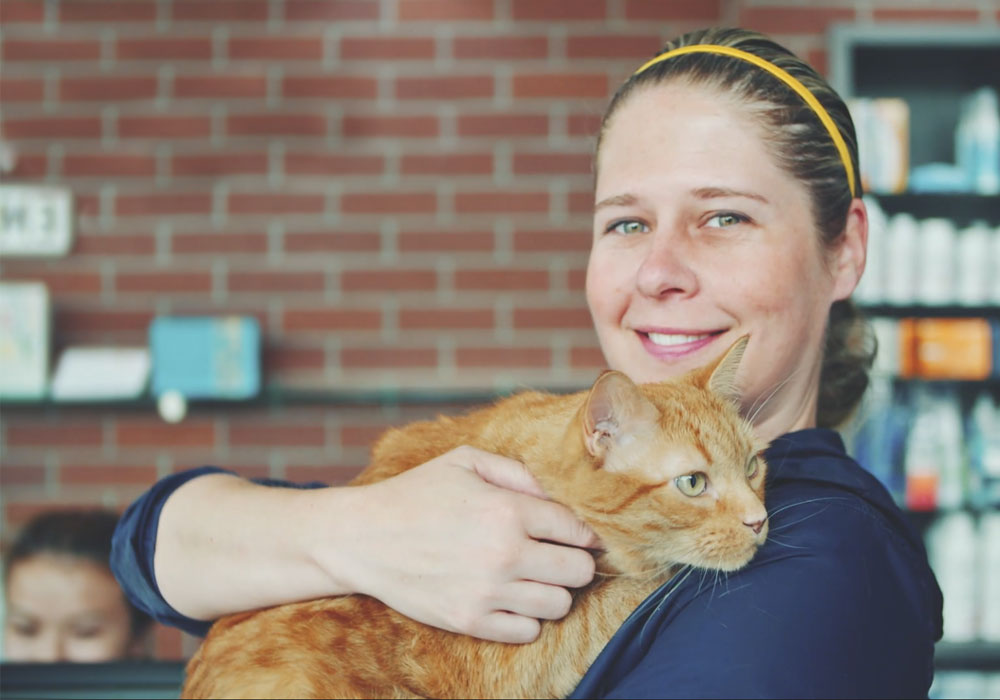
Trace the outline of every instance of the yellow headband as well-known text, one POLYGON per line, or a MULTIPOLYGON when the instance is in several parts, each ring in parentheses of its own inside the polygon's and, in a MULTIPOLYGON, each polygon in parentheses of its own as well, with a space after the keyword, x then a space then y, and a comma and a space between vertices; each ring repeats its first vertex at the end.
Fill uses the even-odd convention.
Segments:
POLYGON ((782 81, 797 93, 816 114, 829 133, 838 151, 844 165, 851 194, 856 197, 854 172, 849 151, 838 129, 826 110, 816 98, 798 79, 779 67, 753 54, 730 47, 702 44, 681 47, 656 56, 641 66, 633 75, 637 75, 656 64, 678 55, 697 52, 721 54, 745 60, 767 71, 782 81))

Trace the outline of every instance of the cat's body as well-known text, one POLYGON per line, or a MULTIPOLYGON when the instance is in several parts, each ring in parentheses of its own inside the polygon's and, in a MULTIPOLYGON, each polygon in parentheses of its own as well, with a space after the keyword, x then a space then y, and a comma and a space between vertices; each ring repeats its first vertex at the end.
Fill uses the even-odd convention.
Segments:
POLYGON ((727 396, 745 342, 736 346, 716 365, 671 383, 637 387, 619 373, 606 373, 590 391, 565 396, 523 393, 461 417, 421 422, 387 432, 374 447, 371 465, 353 483, 362 484, 388 478, 465 444, 525 462, 552 499, 567 505, 600 536, 604 547, 594 582, 575 594, 572 610, 562 620, 543 623, 538 641, 523 645, 487 642, 422 625, 363 595, 317 600, 231 616, 218 620, 188 667, 183 697, 563 697, 571 691, 628 614, 682 564, 732 570, 747 563, 767 533, 763 503, 763 461, 756 456, 762 448, 727 396))

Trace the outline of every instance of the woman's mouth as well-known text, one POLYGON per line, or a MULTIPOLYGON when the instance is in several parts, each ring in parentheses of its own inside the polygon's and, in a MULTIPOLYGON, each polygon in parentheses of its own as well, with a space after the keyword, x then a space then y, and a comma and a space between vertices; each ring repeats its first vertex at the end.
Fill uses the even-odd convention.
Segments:
POLYGON ((651 330, 636 330, 646 351, 658 358, 671 359, 684 357, 700 350, 708 345, 724 332, 724 330, 702 331, 660 329, 655 331, 651 330))

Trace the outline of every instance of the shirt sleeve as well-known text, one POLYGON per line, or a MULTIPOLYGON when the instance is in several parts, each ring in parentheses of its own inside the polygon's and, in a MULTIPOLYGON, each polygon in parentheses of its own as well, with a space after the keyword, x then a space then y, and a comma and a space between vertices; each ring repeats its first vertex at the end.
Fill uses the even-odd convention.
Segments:
MULTIPOLYGON (((192 479, 211 473, 234 473, 217 467, 208 466, 183 471, 160 480, 128 507, 120 519, 113 536, 110 567, 128 599, 137 607, 161 623, 176 627, 194 635, 205 636, 213 621, 198 620, 183 615, 169 605, 160 592, 154 574, 154 559, 157 529, 163 505, 176 490, 192 479)), ((254 479, 253 481, 267 486, 305 488, 319 488, 326 485, 318 482, 299 484, 273 479, 254 479)))
POLYGON ((605 697, 623 698, 788 697, 926 697, 932 673, 933 639, 924 622, 930 617, 905 548, 871 518, 847 509, 831 508, 816 514, 804 537, 775 531, 763 562, 730 576, 694 571, 685 583, 695 591, 670 615, 648 620, 643 631, 653 639, 637 663, 605 689, 605 697))

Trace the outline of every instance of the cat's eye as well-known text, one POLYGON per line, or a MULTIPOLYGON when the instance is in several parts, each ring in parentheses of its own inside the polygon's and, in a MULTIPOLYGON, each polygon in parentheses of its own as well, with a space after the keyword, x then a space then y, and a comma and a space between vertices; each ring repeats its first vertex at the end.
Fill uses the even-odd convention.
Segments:
POLYGON ((747 464, 746 469, 746 474, 747 478, 752 480, 757 474, 759 470, 758 456, 753 456, 747 464))
POLYGON ((702 471, 677 477, 674 481, 677 487, 684 495, 692 497, 697 496, 704 492, 707 485, 707 477, 702 471))

